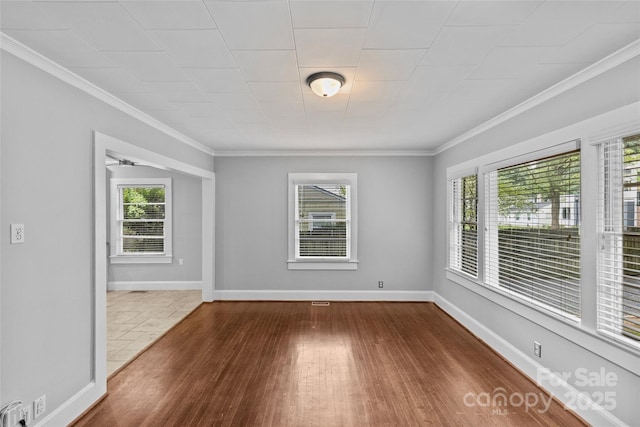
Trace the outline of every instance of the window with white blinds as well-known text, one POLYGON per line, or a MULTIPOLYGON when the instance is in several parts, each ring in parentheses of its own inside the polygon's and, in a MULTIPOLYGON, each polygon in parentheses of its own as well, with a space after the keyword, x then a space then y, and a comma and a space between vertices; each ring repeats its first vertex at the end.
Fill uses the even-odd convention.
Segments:
POLYGON ((113 178, 112 183, 112 227, 111 252, 112 262, 121 262, 115 259, 142 260, 151 257, 166 257, 171 255, 171 179, 131 179, 113 178))
POLYGON ((296 185, 295 222, 296 244, 296 258, 315 257, 323 257, 348 258, 350 254, 350 243, 348 238, 350 231, 350 185, 344 184, 302 184, 296 185))
POLYGON ((475 174, 450 180, 449 232, 449 268, 466 273, 474 277, 478 276, 478 235, 477 212, 478 201, 477 192, 477 175, 475 174))
POLYGON ((598 289, 597 308, 598 330, 603 333, 617 340, 636 347, 640 346, 640 134, 604 142, 599 146, 599 228, 600 240, 598 256, 598 289))
POLYGON ((357 175, 352 173, 332 173, 328 174, 302 173, 289 173, 289 269, 357 269, 357 263, 357 202, 357 175))
POLYGON ((493 170, 485 174, 485 280, 487 284, 497 287, 532 303, 568 317, 580 318, 580 152, 577 150, 493 170))

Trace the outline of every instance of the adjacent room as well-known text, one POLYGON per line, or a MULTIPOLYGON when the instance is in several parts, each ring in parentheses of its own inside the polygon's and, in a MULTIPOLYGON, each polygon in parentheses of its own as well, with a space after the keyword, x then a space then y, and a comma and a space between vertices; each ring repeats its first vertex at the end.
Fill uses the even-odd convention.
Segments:
POLYGON ((294 0, 166 0, 60 1, 1 0, 0 11, 0 426, 197 426, 564 425, 631 426, 640 419, 640 1, 294 0))

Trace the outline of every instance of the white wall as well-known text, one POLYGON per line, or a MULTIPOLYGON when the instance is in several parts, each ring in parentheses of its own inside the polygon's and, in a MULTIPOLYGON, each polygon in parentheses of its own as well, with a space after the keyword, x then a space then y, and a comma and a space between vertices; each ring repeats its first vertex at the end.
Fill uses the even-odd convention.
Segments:
MULTIPOLYGON (((352 299, 366 298, 365 291, 377 293, 368 297, 392 298, 392 292, 422 292, 430 290, 431 265, 432 205, 431 189, 432 159, 428 157, 216 157, 216 289, 218 297, 275 299, 337 297, 335 292, 356 291, 348 297, 352 299), (354 172, 358 174, 358 246, 359 266, 357 271, 296 271, 287 269, 287 176, 288 172, 354 172), (384 290, 378 290, 378 280, 384 281, 384 290), (299 291, 316 291, 312 294, 299 293, 299 291)), ((404 295, 409 299, 416 296, 404 295)))
MULTIPOLYGON (((445 272, 446 251, 434 250, 433 284, 436 292, 450 312, 477 334, 504 353, 519 367, 535 378, 536 368, 541 366, 560 373, 575 373, 576 368, 584 368, 591 372, 598 372, 602 368, 617 375, 618 381, 613 390, 616 394, 616 407, 610 413, 628 425, 636 425, 640 419, 640 358, 637 352, 622 349, 598 336, 595 330, 595 249, 596 245, 595 224, 595 202, 597 185, 595 148, 586 143, 583 146, 583 164, 588 163, 592 169, 582 174, 589 185, 583 186, 583 226, 581 238, 583 245, 582 275, 583 291, 582 299, 583 315, 581 325, 572 325, 539 312, 470 281, 450 280, 445 272), (534 339, 543 344, 543 359, 532 359, 534 339)), ((503 124, 450 149, 436 156, 434 166, 434 248, 446 248, 446 232, 447 168, 466 162, 474 163, 475 159, 522 142, 526 145, 532 138, 552 140, 559 143, 586 136, 599 128, 603 129, 617 124, 618 119, 640 118, 640 104, 633 104, 640 100, 640 62, 637 57, 503 124), (616 110, 625 106, 623 115, 616 110)), ((600 422, 616 422, 615 418, 607 419, 587 411, 582 414, 600 422)), ((590 394, 601 388, 577 387, 579 391, 590 394)))
POLYGON ((93 178, 92 131, 96 130, 207 170, 213 170, 213 158, 189 147, 72 87, 1 50, 1 173, 0 246, 2 251, 0 326, 2 345, 0 352, 1 395, 3 403, 18 399, 29 402, 43 394, 47 394, 47 413, 54 411, 91 382, 93 260, 93 212, 93 178), (10 223, 25 223, 26 241, 23 245, 9 245, 9 227, 10 223))
POLYGON ((173 221, 172 225, 173 245, 173 262, 168 264, 109 264, 109 277, 110 289, 124 287, 139 290, 152 289, 160 287, 183 288, 185 283, 190 287, 196 284, 185 282, 200 282, 202 278, 202 179, 145 166, 128 167, 124 166, 109 166, 109 178, 172 178, 173 221), (179 259, 183 259, 183 265, 179 264, 179 259))

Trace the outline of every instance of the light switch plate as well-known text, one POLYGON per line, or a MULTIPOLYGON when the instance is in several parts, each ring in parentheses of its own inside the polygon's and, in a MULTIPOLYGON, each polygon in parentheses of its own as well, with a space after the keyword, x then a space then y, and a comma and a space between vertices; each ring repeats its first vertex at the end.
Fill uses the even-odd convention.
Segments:
POLYGON ((11 224, 11 236, 10 243, 13 244, 20 244, 24 243, 25 239, 25 229, 24 224, 11 224))

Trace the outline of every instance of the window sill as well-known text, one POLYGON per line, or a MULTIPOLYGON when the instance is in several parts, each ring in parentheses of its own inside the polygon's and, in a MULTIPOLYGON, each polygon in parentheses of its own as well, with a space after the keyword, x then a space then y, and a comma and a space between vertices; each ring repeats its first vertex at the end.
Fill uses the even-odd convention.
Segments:
POLYGON ((113 264, 168 264, 173 262, 173 257, 170 255, 130 255, 132 256, 124 255, 111 255, 110 258, 110 263, 113 264))
POLYGON ((336 261, 317 260, 288 260, 288 269, 291 270, 357 270, 358 266, 358 261, 356 260, 336 261))

